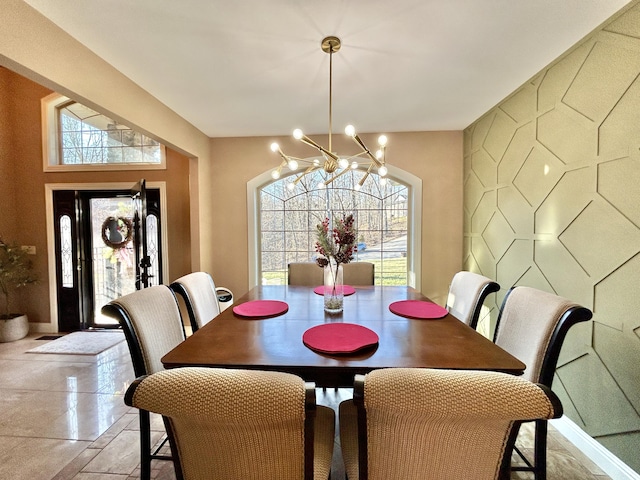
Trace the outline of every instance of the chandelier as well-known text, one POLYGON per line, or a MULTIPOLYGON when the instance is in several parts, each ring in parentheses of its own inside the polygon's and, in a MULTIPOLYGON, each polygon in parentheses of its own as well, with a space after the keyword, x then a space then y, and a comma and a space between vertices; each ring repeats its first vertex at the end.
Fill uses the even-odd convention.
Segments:
POLYGON ((322 52, 329 53, 329 119, 328 148, 323 147, 305 135, 302 130, 298 128, 293 131, 294 138, 318 150, 323 155, 320 157, 303 159, 290 156, 285 154, 277 143, 271 143, 271 150, 279 155, 282 159, 280 165, 272 171, 271 175, 274 180, 280 178, 283 168, 287 166, 290 171, 297 171, 300 167, 305 168, 295 179, 286 186, 292 191, 304 176, 321 169, 326 174, 325 179, 318 184, 318 188, 323 188, 329 185, 337 178, 352 170, 361 168, 367 171, 355 187, 356 191, 360 189, 370 174, 375 172, 381 177, 385 177, 388 171, 385 162, 385 151, 388 137, 381 135, 378 139, 379 147, 374 154, 369 150, 361 139, 352 125, 348 125, 345 129, 345 134, 353 139, 361 150, 354 154, 346 156, 340 156, 332 150, 332 62, 333 54, 339 51, 341 46, 341 40, 334 36, 328 36, 321 41, 322 52))

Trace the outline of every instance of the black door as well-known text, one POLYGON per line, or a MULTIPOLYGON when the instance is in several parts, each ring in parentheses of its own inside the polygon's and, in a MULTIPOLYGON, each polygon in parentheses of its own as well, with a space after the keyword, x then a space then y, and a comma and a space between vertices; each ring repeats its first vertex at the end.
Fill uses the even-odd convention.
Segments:
POLYGON ((118 326, 114 321, 101 315, 101 307, 113 299, 154 283, 162 283, 162 267, 160 205, 160 193, 158 189, 145 190, 143 181, 134 187, 136 194, 130 190, 54 191, 54 225, 55 230, 58 313, 59 331, 71 331, 95 327, 106 328, 118 326))

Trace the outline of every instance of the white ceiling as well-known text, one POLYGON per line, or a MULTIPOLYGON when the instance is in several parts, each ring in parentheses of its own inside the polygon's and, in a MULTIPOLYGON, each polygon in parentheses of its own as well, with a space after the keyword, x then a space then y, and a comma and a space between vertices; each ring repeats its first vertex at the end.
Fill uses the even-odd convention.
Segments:
POLYGON ((333 56, 333 131, 340 132, 347 123, 354 123, 360 132, 462 130, 625 5, 627 0, 180 0, 24 0, 210 137, 286 135, 299 126, 309 135, 328 132, 329 56, 320 50, 320 41, 329 34, 342 39, 342 49, 333 56))

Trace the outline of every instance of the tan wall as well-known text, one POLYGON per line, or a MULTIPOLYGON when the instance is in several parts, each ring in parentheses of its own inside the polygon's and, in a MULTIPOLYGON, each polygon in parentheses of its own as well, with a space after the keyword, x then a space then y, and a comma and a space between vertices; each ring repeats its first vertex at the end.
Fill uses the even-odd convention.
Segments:
POLYGON ((145 133, 190 159, 192 181, 190 190, 192 214, 192 268, 210 269, 213 255, 211 236, 213 221, 210 209, 211 201, 209 188, 200 188, 199 178, 208 178, 210 169, 209 138, 151 95, 21 0, 3 0, 0 4, 0 16, 2 23, 0 30, 0 64, 52 90, 68 96, 129 125, 145 133))
POLYGON ((9 217, 9 212, 13 211, 13 193, 15 186, 12 184, 5 184, 2 179, 8 178, 13 173, 13 163, 3 160, 9 158, 11 154, 11 146, 12 138, 9 132, 9 124, 11 117, 9 110, 4 101, 10 97, 10 80, 12 73, 6 69, 0 67, 0 181, 2 185, 0 189, 0 236, 6 237, 7 240, 14 235, 14 226, 9 217))
POLYGON ((189 189, 189 158, 167 148, 167 170, 112 172, 67 172, 43 173, 40 99, 50 94, 50 90, 5 69, 0 69, 0 89, 0 111, 6 112, 8 118, 3 124, 3 135, 11 139, 5 154, 0 156, 0 172, 7 173, 0 177, 2 196, 7 198, 8 209, 3 202, 0 234, 20 244, 35 246, 37 254, 33 257, 34 267, 40 281, 38 285, 28 287, 22 291, 21 305, 14 305, 27 313, 31 322, 49 322, 49 297, 45 199, 45 183, 76 183, 135 182, 144 177, 148 181, 165 181, 167 190, 167 216, 164 227, 168 230, 168 257, 171 277, 175 278, 191 271, 189 189))
POLYGON ((562 398, 567 416, 640 473, 640 299, 638 292, 640 273, 640 10, 637 6, 590 36, 465 130, 465 268, 496 278, 502 287, 499 302, 511 285, 529 285, 570 298, 595 311, 593 321, 574 327, 566 339, 553 387, 562 398))
MULTIPOLYGON (((420 177, 423 182, 422 215, 422 291, 435 300, 445 301, 450 280, 455 272, 461 269, 462 232, 462 132, 422 132, 418 133, 388 133, 387 163, 420 177)), ((248 269, 247 218, 246 185, 249 180, 276 167, 280 159, 269 150, 269 144, 276 140, 287 154, 303 158, 317 155, 316 151, 288 137, 218 138, 211 140, 211 152, 216 164, 214 174, 210 177, 213 196, 213 214, 220 224, 213 232, 215 249, 222 255, 215 255, 212 272, 217 283, 232 288, 236 294, 244 293, 249 286, 248 269)), ((352 140, 336 134, 333 138, 333 148, 338 152, 354 152, 358 150, 352 140)), ((362 134, 362 139, 369 145, 375 145, 376 135, 362 134)), ((314 141, 327 145, 326 136, 313 136, 314 141)))

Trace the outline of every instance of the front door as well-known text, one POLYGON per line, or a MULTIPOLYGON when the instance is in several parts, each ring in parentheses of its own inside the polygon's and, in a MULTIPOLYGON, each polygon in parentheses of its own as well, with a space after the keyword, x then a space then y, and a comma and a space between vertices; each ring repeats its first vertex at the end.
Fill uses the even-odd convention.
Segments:
POLYGON ((158 188, 144 192, 144 180, 137 185, 136 192, 125 190, 54 191, 54 224, 55 232, 58 315, 58 331, 71 331, 97 327, 104 328, 117 327, 117 323, 101 314, 101 307, 113 299, 150 285, 162 282, 160 239, 160 196, 158 188), (146 200, 141 202, 141 194, 146 200))

